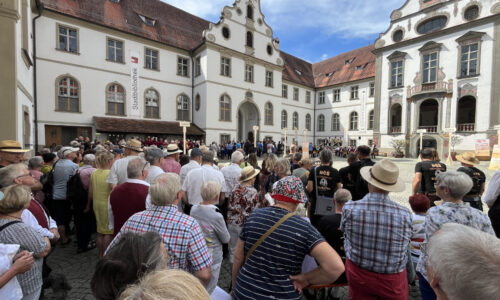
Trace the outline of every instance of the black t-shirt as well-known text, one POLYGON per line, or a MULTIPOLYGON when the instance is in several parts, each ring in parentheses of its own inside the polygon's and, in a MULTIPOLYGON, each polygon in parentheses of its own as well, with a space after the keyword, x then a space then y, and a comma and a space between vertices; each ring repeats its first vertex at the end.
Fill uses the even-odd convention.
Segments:
POLYGON ((415 169, 415 173, 419 172, 422 173, 422 177, 420 185, 419 192, 426 193, 435 193, 436 191, 434 185, 436 178, 436 171, 445 172, 447 168, 445 164, 437 161, 423 161, 416 164, 415 169))
POLYGON ((480 193, 481 191, 481 186, 484 182, 485 184, 486 177, 484 173, 480 170, 474 167, 460 167, 457 171, 466 173, 472 180, 473 182, 473 186, 471 190, 466 194, 469 195, 476 195, 480 193))
POLYGON ((330 245, 339 255, 345 262, 344 237, 344 233, 340 230, 340 226, 342 215, 340 214, 333 214, 335 215, 323 216, 321 219, 317 228, 320 233, 322 234, 325 239, 330 245))
POLYGON ((351 164, 348 168, 348 172, 351 177, 351 181, 353 185, 352 198, 354 200, 359 200, 363 198, 368 192, 368 185, 366 181, 361 177, 360 172, 361 168, 368 166, 372 166, 376 163, 369 159, 362 159, 358 161, 351 164))
POLYGON ((349 173, 349 166, 347 166, 338 170, 341 178, 341 183, 342 181, 343 188, 349 190, 351 193, 352 195, 353 189, 353 184, 348 175, 349 173))
POLYGON ((333 196, 337 188, 337 184, 341 182, 340 174, 336 169, 329 166, 320 166, 312 169, 311 170, 308 178, 308 182, 311 181, 313 182, 313 189, 311 193, 311 214, 314 215, 315 208, 316 202, 315 200, 316 196, 316 184, 318 188, 318 195, 323 196, 331 197, 333 202, 333 196), (316 172, 318 176, 316 181, 316 172))

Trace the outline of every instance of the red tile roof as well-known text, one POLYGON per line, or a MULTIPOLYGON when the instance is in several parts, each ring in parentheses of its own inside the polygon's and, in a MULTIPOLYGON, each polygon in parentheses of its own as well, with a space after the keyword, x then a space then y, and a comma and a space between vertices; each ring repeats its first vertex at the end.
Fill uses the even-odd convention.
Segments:
MULTIPOLYGON (((203 41, 202 32, 209 27, 210 22, 186 12, 159 0, 121 0, 117 3, 105 0, 41 0, 45 9, 101 25, 117 29, 125 32, 189 51, 200 45, 203 41), (148 26, 141 19, 139 15, 155 20, 154 26, 148 26)), ((375 73, 375 56, 371 53, 375 46, 371 45, 345 53, 318 63, 312 64, 282 51, 280 56, 284 59, 283 79, 313 88, 318 88, 374 77, 375 73), (349 65, 345 65, 345 61, 352 58, 356 59, 349 65), (356 66, 364 66, 362 70, 356 70, 356 66), (330 78, 325 75, 331 73, 330 78)))
MULTIPOLYGON (((182 135, 183 131, 178 122, 173 122, 149 120, 142 120, 121 118, 101 117, 94 117, 97 132, 131 133, 169 135, 182 135)), ((187 136, 204 136, 205 132, 193 123, 191 123, 191 126, 187 128, 187 136)))

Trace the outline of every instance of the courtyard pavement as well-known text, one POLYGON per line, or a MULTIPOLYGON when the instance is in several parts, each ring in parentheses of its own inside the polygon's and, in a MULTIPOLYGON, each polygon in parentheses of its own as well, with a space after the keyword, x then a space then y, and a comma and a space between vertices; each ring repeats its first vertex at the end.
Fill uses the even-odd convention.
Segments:
MULTIPOLYGON (((62 273, 66 276, 72 288, 68 295, 68 299, 82 300, 95 299, 92 294, 90 288, 90 281, 92 276, 98 259, 98 255, 95 249, 86 253, 76 254, 76 243, 63 248, 57 246, 48 258, 48 263, 54 272, 62 273)), ((406 185, 406 191, 399 193, 391 193, 390 198, 404 206, 409 207, 408 202, 408 198, 411 193, 411 183, 413 178, 414 166, 417 161, 413 159, 393 159, 398 165, 400 169, 400 174, 406 185)), ((221 273, 219 280, 219 286, 228 292, 231 278, 228 258, 223 261, 221 273)), ((416 286, 410 286, 410 299, 421 299, 417 284, 416 286)), ((482 162, 479 168, 485 172, 487 176, 487 185, 494 172, 487 170, 487 163, 482 162)), ((345 159, 336 158, 333 165, 336 169, 346 166, 345 159)), ((341 292, 341 299, 348 299, 348 292, 347 288, 343 288, 341 292)), ((448 170, 456 170, 461 166, 456 161, 452 166, 448 166, 448 170)), ((44 299, 52 299, 52 290, 46 290, 44 299)))

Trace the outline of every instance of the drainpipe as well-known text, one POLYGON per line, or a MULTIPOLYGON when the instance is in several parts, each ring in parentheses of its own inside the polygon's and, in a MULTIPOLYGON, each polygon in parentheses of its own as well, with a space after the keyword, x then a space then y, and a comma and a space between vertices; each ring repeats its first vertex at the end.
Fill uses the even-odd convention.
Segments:
POLYGON ((190 50, 191 66, 192 71, 191 74, 192 81, 191 90, 191 99, 192 103, 191 108, 191 114, 192 114, 191 118, 191 122, 194 123, 194 107, 195 109, 194 102, 194 76, 195 78, 194 70, 195 66, 194 65, 194 57, 193 59, 194 51, 192 50, 190 50))
POLYGON ((314 104, 313 123, 312 121, 313 127, 313 139, 312 143, 314 147, 315 144, 316 138, 316 102, 317 94, 315 90, 314 93, 314 104))
POLYGON ((38 134, 38 116, 37 81, 37 55, 36 48, 37 50, 36 43, 36 20, 41 17, 43 9, 43 5, 41 4, 40 0, 36 0, 35 2, 38 10, 38 14, 32 21, 33 46, 33 73, 34 71, 33 80, 33 85, 34 93, 33 91, 34 101, 34 123, 35 145, 34 150, 37 151, 39 145, 38 134))

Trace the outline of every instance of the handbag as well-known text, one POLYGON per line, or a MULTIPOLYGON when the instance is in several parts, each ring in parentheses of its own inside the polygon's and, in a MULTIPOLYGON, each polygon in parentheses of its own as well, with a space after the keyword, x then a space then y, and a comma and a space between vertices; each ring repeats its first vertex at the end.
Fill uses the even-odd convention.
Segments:
POLYGON ((315 174, 315 193, 316 199, 315 206, 315 210, 314 214, 317 215, 332 215, 335 213, 335 209, 332 197, 322 196, 318 196, 318 191, 317 180, 318 182, 317 166, 314 170, 315 174))

